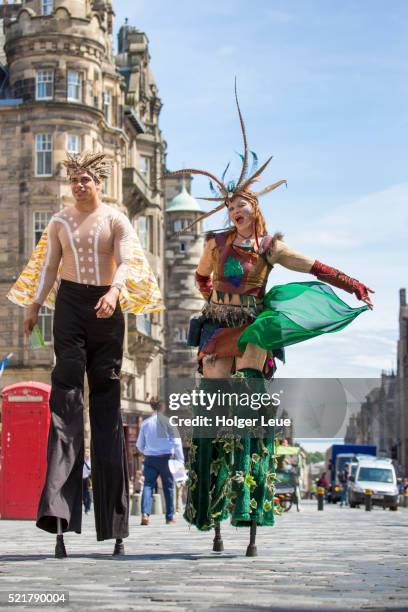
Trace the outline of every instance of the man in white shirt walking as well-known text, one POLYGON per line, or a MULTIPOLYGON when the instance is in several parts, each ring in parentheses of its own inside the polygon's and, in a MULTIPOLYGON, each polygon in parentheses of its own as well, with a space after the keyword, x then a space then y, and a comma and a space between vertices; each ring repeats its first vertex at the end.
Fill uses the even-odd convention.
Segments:
POLYGON ((184 457, 181 440, 176 429, 170 426, 168 419, 162 414, 165 408, 164 402, 157 400, 152 400, 150 404, 155 413, 143 422, 136 444, 137 448, 144 456, 144 475, 145 479, 142 497, 142 525, 148 525, 153 501, 153 492, 156 486, 158 477, 161 477, 166 508, 166 524, 172 524, 176 522, 174 516, 174 480, 169 468, 169 459, 174 458, 184 463, 184 457))

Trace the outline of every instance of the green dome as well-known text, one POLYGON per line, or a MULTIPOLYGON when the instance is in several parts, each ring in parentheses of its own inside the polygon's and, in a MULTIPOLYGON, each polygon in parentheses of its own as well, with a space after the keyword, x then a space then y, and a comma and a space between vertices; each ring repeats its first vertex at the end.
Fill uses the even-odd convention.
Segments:
POLYGON ((200 207, 198 201, 189 194, 184 184, 183 184, 181 192, 176 196, 168 203, 166 208, 166 212, 195 212, 199 213, 203 212, 200 207))

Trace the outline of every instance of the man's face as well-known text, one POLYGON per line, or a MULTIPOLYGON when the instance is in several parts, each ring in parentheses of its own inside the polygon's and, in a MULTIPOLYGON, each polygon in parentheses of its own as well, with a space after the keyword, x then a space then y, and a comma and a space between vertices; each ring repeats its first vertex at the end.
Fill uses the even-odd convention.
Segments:
POLYGON ((89 449, 85 449, 85 454, 84 452, 85 459, 89 459, 90 455, 90 453, 89 449))
POLYGON ((74 197, 76 201, 81 202, 85 202, 91 200, 93 200, 97 197, 101 187, 101 183, 96 182, 88 173, 84 172, 80 172, 71 176, 70 180, 71 190, 74 197))

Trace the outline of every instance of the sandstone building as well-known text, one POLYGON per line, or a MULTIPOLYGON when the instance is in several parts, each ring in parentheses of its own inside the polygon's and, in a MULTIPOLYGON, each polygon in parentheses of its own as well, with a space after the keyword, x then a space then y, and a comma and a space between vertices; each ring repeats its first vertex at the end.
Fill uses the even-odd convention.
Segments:
MULTIPOLYGON (((150 66, 147 35, 126 23, 120 30, 118 38, 118 54, 114 55, 112 34, 114 13, 111 0, 28 0, 0 6, 0 265, 0 354, 14 353, 2 379, 2 386, 24 380, 49 382, 53 363, 52 334, 52 311, 42 307, 39 321, 46 343, 46 348, 33 351, 23 342, 23 311, 5 298, 8 289, 20 272, 53 213, 73 201, 62 165, 66 149, 73 153, 86 148, 105 151, 113 160, 113 173, 103 186, 103 201, 127 213, 137 232, 163 292, 166 284, 170 296, 181 291, 186 299, 182 313, 195 309, 198 294, 190 278, 191 264, 180 263, 179 271, 174 271, 174 260, 186 260, 178 244, 167 274, 165 267, 165 226, 166 204, 170 199, 170 226, 175 225, 177 215, 182 212, 181 222, 197 213, 199 205, 186 192, 179 180, 170 181, 166 188, 160 177, 164 172, 166 144, 159 127, 161 102, 150 66), (181 198, 190 208, 185 210, 174 204, 177 193, 182 190, 181 198)), ((164 374, 166 320, 170 346, 175 343, 173 314, 154 313, 143 316, 127 315, 122 376, 122 406, 132 473, 137 467, 134 444, 142 416, 150 411, 149 399, 157 393, 157 379, 164 374)), ((187 252, 196 257, 198 233, 187 239, 187 252)), ((167 365, 176 368, 178 362, 172 358, 167 365)), ((183 354, 191 354, 185 346, 183 354)))

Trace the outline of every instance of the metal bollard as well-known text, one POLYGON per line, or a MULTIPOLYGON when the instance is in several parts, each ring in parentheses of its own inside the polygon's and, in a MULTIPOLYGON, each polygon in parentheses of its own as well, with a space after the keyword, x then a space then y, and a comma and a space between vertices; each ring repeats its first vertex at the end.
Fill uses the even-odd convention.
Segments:
POLYGON ((325 489, 322 487, 318 487, 317 490, 317 503, 318 501, 317 507, 318 511, 323 511, 324 509, 324 501, 325 489))
POLYGON ((364 493, 365 493, 365 510, 367 511, 371 511, 372 509, 372 495, 373 491, 369 489, 366 489, 364 493))

